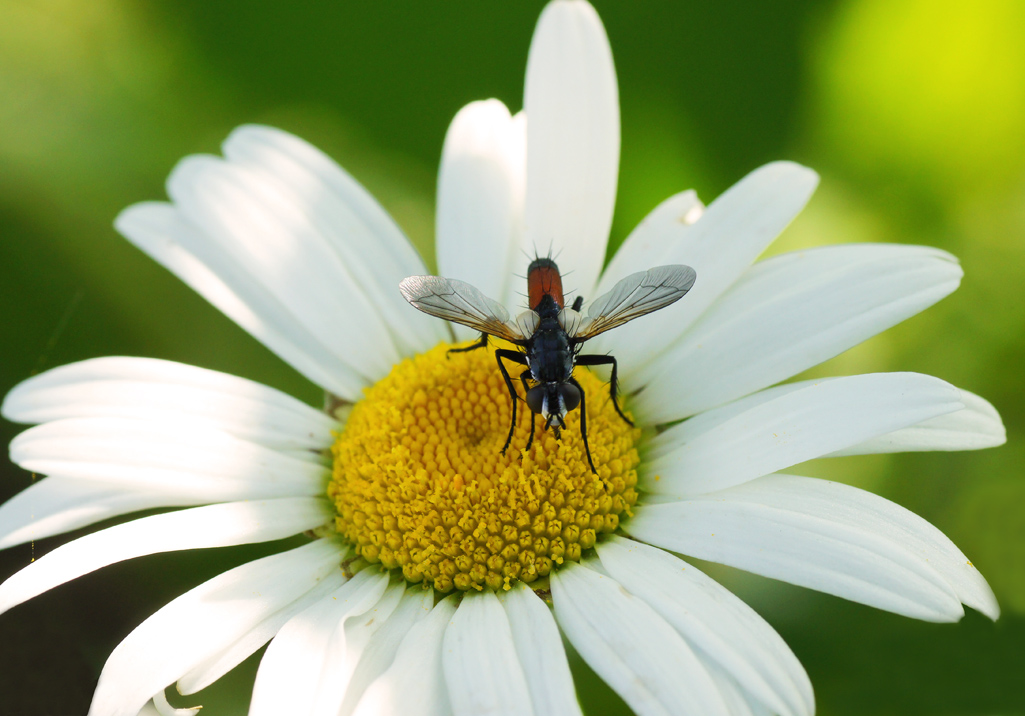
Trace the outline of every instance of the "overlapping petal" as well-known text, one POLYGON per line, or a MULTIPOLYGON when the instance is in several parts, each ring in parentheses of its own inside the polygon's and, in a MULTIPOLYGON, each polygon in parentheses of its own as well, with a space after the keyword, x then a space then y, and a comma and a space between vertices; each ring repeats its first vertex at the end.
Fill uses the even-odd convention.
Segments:
MULTIPOLYGON (((359 654, 358 661, 351 659, 345 672, 351 674, 345 687, 343 700, 336 712, 340 716, 347 716, 353 712, 369 685, 378 679, 393 663, 401 643, 410 630, 429 615, 434 604, 434 594, 431 588, 425 589, 419 585, 407 586, 397 606, 381 625, 377 622, 383 617, 377 612, 372 612, 364 623, 347 626, 350 632, 347 636, 347 646, 352 654, 359 654), (357 644, 357 636, 353 633, 358 629, 362 630, 362 645, 357 644)), ((336 674, 336 678, 340 680, 345 674, 336 674)))
MULTIPOLYGON (((136 487, 126 491, 124 483, 51 476, 35 482, 0 506, 0 549, 60 534, 116 516, 150 508, 169 506, 186 506, 204 504, 210 501, 205 494, 196 494, 187 488, 181 489, 170 486, 165 489, 136 487)), ((239 492, 249 493, 248 488, 243 487, 239 492)))
POLYGON ((931 621, 957 621, 963 614, 961 601, 995 618, 999 611, 988 586, 964 555, 941 533, 924 520, 882 498, 853 488, 820 480, 783 475, 770 475, 743 485, 679 501, 642 506, 626 528, 636 538, 665 549, 729 565, 909 616, 931 621))
POLYGON ((921 311, 955 290, 963 273, 952 255, 926 247, 878 244, 828 247, 790 253, 755 264, 709 308, 674 347, 633 378, 652 387, 638 394, 630 405, 640 419, 652 422, 670 422, 721 405, 781 381, 830 358, 921 311))
MULTIPOLYGON (((436 249, 439 275, 470 283, 510 308, 520 305, 523 286, 516 284, 517 264, 526 269, 526 258, 522 253, 526 158, 526 133, 525 115, 512 116, 501 101, 492 99, 472 103, 463 108, 452 121, 445 139, 439 173, 436 225, 436 249)), ((465 327, 453 324, 453 329, 461 339, 473 338, 473 332, 465 327)))
MULTIPOLYGON (((350 276, 360 291, 371 299, 401 354, 407 356, 428 350, 446 335, 443 325, 410 309, 395 287, 406 276, 424 273, 424 264, 415 249, 392 218, 366 189, 327 155, 300 138, 275 128, 257 125, 247 125, 234 130, 223 145, 224 156, 231 162, 256 172, 287 199, 287 205, 296 213, 306 215, 347 268, 350 276)), ((368 336, 354 336, 358 343, 347 347, 348 354, 357 352, 366 344, 368 336)), ((343 277, 334 276, 335 286, 343 277)), ((375 373, 375 380, 383 375, 375 373)))
POLYGON ((527 246, 542 256, 551 252, 563 267, 567 287, 590 297, 603 264, 616 195, 620 142, 618 90, 610 47, 602 23, 592 6, 583 0, 568 0, 548 4, 543 10, 531 43, 528 61, 524 105, 527 116, 527 148, 525 234, 527 246))
POLYGON ((572 677, 557 625, 549 609, 525 582, 515 582, 507 592, 499 592, 499 597, 507 616, 516 650, 528 687, 534 712, 538 716, 568 716, 581 713, 574 691, 572 677))
POLYGON ((285 538, 323 525, 332 519, 332 508, 326 499, 303 497, 212 505, 147 517, 94 533, 65 544, 34 561, 0 585, 0 613, 59 585, 100 568, 124 560, 160 552, 205 548, 271 541, 285 538))
POLYGON ((773 713, 784 715, 814 714, 814 699, 810 682, 799 662, 777 633, 745 603, 696 568, 660 549, 617 537, 597 544, 598 556, 611 577, 649 605, 698 651, 718 666, 773 713))
POLYGON ((225 572, 170 602, 133 630, 113 651, 102 670, 88 716, 135 716, 150 698, 200 663, 224 651, 272 614, 302 598, 322 580, 337 572, 338 556, 343 549, 339 542, 324 539, 296 549, 260 559, 225 572))
POLYGON ((346 666, 351 659, 348 649, 346 629, 348 618, 363 615, 381 606, 383 622, 398 603, 402 591, 388 589, 388 576, 382 570, 371 568, 362 571, 333 593, 294 617, 281 628, 269 646, 261 662, 254 685, 250 716, 275 715, 286 713, 300 713, 312 716, 329 712, 332 704, 336 713, 345 690, 346 675, 333 673, 333 668, 346 666))
POLYGON ((655 437, 639 485, 648 492, 684 496, 706 493, 732 486, 962 408, 959 390, 939 379, 915 373, 881 373, 805 382, 772 390, 768 397, 756 394, 673 427, 655 437))
POLYGON ((170 271, 233 321, 312 382, 339 396, 352 400, 358 397, 365 381, 343 357, 335 354, 313 333, 295 317, 282 300, 248 272, 173 205, 163 202, 143 202, 124 209, 115 221, 115 228, 145 253, 170 271))
POLYGON ((915 425, 876 437, 848 448, 831 453, 828 457, 847 455, 926 451, 954 451, 982 449, 1002 445, 1006 440, 1006 432, 999 414, 991 404, 981 397, 964 390, 959 390, 960 401, 965 405, 963 409, 921 422, 915 425))
POLYGON ((692 714, 703 716, 725 715, 727 710, 718 689, 694 652, 672 626, 643 600, 631 594, 616 580, 577 563, 567 563, 551 574, 552 596, 556 619, 569 641, 597 674, 602 677, 637 714, 692 714))
POLYGON ((102 357, 79 362, 52 369, 23 381, 5 396, 2 407, 3 418, 22 423, 40 423, 68 418, 105 417, 140 419, 173 419, 222 431, 239 438, 280 450, 320 450, 332 441, 332 432, 339 428, 337 421, 284 393, 256 382, 219 372, 165 360, 127 357, 102 357))
MULTIPOLYGON (((818 183, 818 176, 812 170, 791 162, 773 162, 751 172, 710 204, 693 224, 688 223, 689 211, 681 216, 677 226, 673 227, 668 214, 649 225, 665 237, 666 248, 655 264, 685 264, 695 269, 698 279, 684 300, 598 338, 588 345, 589 352, 612 352, 627 369, 623 375, 630 386, 644 385, 654 373, 649 366, 658 356, 671 350, 677 340, 742 274, 804 207, 818 183)), ((603 278, 603 287, 624 277, 609 270, 603 278)), ((624 265, 631 264, 628 256, 623 259, 624 265)))
POLYGON ((512 716, 530 716, 534 713, 525 675, 517 654, 508 618, 494 592, 487 590, 479 593, 466 593, 444 634, 442 663, 453 713, 457 716, 473 716, 477 714, 508 714, 512 716))
POLYGON ((93 481, 120 482, 125 487, 191 489, 211 502, 227 499, 224 495, 240 494, 247 498, 317 495, 323 492, 329 470, 310 453, 310 459, 302 459, 214 430, 181 421, 144 421, 116 418, 72 418, 44 423, 19 434, 11 444, 11 459, 25 469, 40 473, 93 481))
POLYGON ((452 595, 439 602, 427 617, 413 625, 400 644, 392 664, 370 686, 364 694, 354 713, 358 716, 405 716, 413 711, 424 716, 446 716, 452 712, 447 693, 442 664, 442 642, 450 621, 455 612, 457 596, 452 595))

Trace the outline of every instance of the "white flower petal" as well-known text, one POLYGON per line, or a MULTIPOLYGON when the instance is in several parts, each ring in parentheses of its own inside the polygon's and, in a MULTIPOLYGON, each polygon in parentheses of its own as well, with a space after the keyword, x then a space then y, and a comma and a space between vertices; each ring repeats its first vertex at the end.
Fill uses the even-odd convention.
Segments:
MULTIPOLYGON (((851 498, 847 490, 818 486, 815 480, 772 475, 736 487, 682 501, 638 507, 626 528, 632 536, 665 549, 724 564, 912 617, 936 622, 955 621, 963 616, 963 607, 950 579, 941 571, 950 571, 928 558, 928 554, 950 561, 928 524, 901 512, 899 507, 883 508, 868 497, 851 498), (832 500, 819 497, 801 500, 801 489, 816 490, 820 495, 833 489, 832 500), (901 521, 884 529, 887 518, 901 521)), ((969 581, 962 571, 956 579, 960 589, 968 589, 969 581)), ((977 601, 984 582, 969 589, 977 601)))
POLYGON ((447 716, 453 712, 448 699, 442 664, 442 641, 450 620, 456 609, 456 596, 452 595, 439 602, 424 619, 413 625, 400 644, 393 663, 365 692, 355 712, 356 716, 404 716, 414 713, 424 716, 447 716))
POLYGON ((650 606, 671 625, 696 650, 710 660, 775 713, 785 715, 814 714, 814 699, 811 684, 799 661, 772 627, 741 600, 697 569, 663 550, 619 537, 615 537, 597 544, 598 556, 609 575, 650 606))
POLYGON ((168 179, 168 193, 185 216, 204 231, 208 239, 200 246, 186 247, 199 257, 204 250, 218 251, 256 279, 290 311, 299 323, 340 359, 370 383, 384 375, 381 368, 398 362, 399 354, 373 298, 361 291, 351 271, 311 223, 302 208, 294 205, 259 171, 209 156, 196 155, 181 160, 168 179))
POLYGON ((582 713, 574 689, 573 680, 557 625, 548 607, 525 583, 517 581, 508 592, 499 592, 498 596, 505 610, 509 623, 514 643, 527 684, 535 713, 539 716, 565 716, 582 713))
POLYGON ((615 70, 606 34, 595 9, 582 0, 549 3, 543 10, 531 43, 528 60, 524 105, 528 119, 527 134, 526 242, 539 254, 557 256, 564 275, 569 277, 567 287, 589 296, 603 264, 616 195, 620 142, 619 107, 615 70))
POLYGON ((0 614, 52 588, 113 563, 160 552, 238 545, 282 539, 322 525, 331 520, 332 508, 326 499, 303 497, 212 505, 147 517, 112 527, 80 538, 58 547, 30 564, 0 584, 0 614))
POLYGON ((483 714, 529 716, 534 713, 524 673, 516 653, 509 622, 494 592, 486 590, 479 593, 467 593, 452 618, 444 636, 442 663, 453 712, 456 716, 472 716, 483 714))
POLYGON ((923 451, 952 451, 981 449, 1003 445, 1006 441, 1006 432, 999 414, 988 401, 968 391, 960 390, 960 400, 965 405, 963 409, 921 422, 915 425, 886 434, 830 454, 828 457, 847 455, 923 451))
POLYGON ((669 422, 715 407, 786 379, 841 352, 927 308, 957 288, 963 272, 952 255, 927 247, 867 244, 828 247, 789 253, 753 265, 714 305, 709 308, 674 347, 651 365, 653 390, 642 390, 630 404, 636 418, 643 422, 669 422))
POLYGON ((74 530, 112 517, 154 507, 196 505, 211 502, 205 495, 196 495, 188 490, 147 490, 138 488, 127 490, 124 483, 98 481, 52 476, 38 481, 0 505, 0 549, 74 530))
POLYGON ((145 421, 114 418, 72 418, 45 423, 26 430, 12 441, 10 449, 11 460, 30 471, 93 481, 122 482, 127 490, 137 486, 179 492, 187 486, 212 501, 225 494, 240 493, 249 498, 311 496, 321 494, 331 471, 321 463, 301 460, 215 430, 180 421, 145 421))
MULTIPOLYGON (((373 634, 373 639, 367 642, 358 659, 358 664, 352 664, 351 673, 341 706, 335 711, 340 716, 348 716, 356 707, 368 687, 390 667, 395 658, 401 643, 412 627, 427 617, 431 611, 434 601, 433 589, 415 586, 405 586, 401 599, 395 609, 373 634)), ((349 633, 347 643, 351 648, 353 644, 353 635, 349 633)), ((380 618, 375 614, 375 619, 380 622, 380 618)), ((351 630, 353 624, 346 627, 351 630)), ((401 584, 396 586, 403 589, 401 584)))
MULTIPOLYGON (((196 716, 202 707, 200 706, 178 709, 171 706, 167 700, 164 692, 160 691, 152 697, 152 707, 159 716, 196 716)), ((142 716, 146 711, 145 706, 143 710, 139 715, 142 716)))
POLYGON ((328 662, 333 662, 338 652, 345 653, 345 621, 347 617, 366 613, 378 603, 388 586, 388 576, 380 570, 369 568, 361 571, 339 589, 291 619, 279 631, 262 658, 253 690, 249 716, 277 716, 291 713, 313 715, 325 684, 333 675, 325 673, 328 662))
POLYGON ((166 268, 255 338, 314 383, 335 394, 351 400, 357 399, 365 382, 340 356, 334 354, 254 275, 249 272, 171 204, 163 202, 144 202, 127 207, 114 221, 115 228, 137 247, 166 268))
POLYGON ((141 624, 117 646, 103 667, 88 716, 135 716, 150 698, 199 663, 223 651, 271 614, 300 598, 315 587, 317 583, 338 568, 342 545, 334 540, 317 540, 303 547, 257 560, 225 572, 172 601, 141 624))
POLYGON ((755 405, 738 414, 730 404, 719 409, 731 416, 723 422, 716 420, 715 410, 666 430, 651 441, 655 456, 644 466, 641 484, 646 492, 687 496, 723 489, 835 451, 964 407, 957 389, 937 378, 913 373, 881 373, 805 382, 797 389, 774 392, 778 397, 760 403, 757 394, 745 400, 755 405))
MULTIPOLYGON (((510 297, 514 275, 513 265, 524 260, 519 254, 522 239, 526 148, 523 122, 513 119, 502 102, 492 99, 470 103, 456 115, 446 135, 439 174, 436 225, 436 246, 439 275, 471 283, 505 304, 510 297)), ((461 341, 474 337, 474 331, 453 323, 452 328, 461 341)), ((522 292, 523 286, 516 285, 515 289, 522 292)))
POLYGON ((775 713, 767 708, 760 702, 756 700, 747 692, 728 674, 717 664, 699 652, 699 657, 715 683, 727 706, 728 712, 731 716, 771 716, 775 713))
POLYGON ((694 190, 686 190, 665 200, 647 215, 629 235, 611 259, 595 290, 595 295, 585 298, 593 298, 611 290, 617 281, 633 273, 640 272, 665 263, 663 258, 677 241, 685 241, 690 227, 703 213, 704 207, 694 190))
POLYGON ((66 418, 98 417, 147 418, 161 417, 176 418, 201 426, 213 428, 273 448, 319 451, 333 443, 332 431, 338 430, 338 423, 319 411, 286 394, 258 383, 219 372, 157 359, 106 356, 55 368, 23 381, 8 393, 3 402, 2 413, 5 418, 20 423, 39 423, 66 418))
POLYGON ((684 639, 643 600, 631 594, 613 578, 602 575, 580 564, 568 563, 550 575, 555 616, 565 635, 588 664, 638 715, 659 714, 695 714, 701 716, 726 713, 726 708, 713 681, 684 639))
MULTIPOLYGON (((596 339, 588 348, 590 352, 610 352, 622 362, 624 380, 633 387, 647 384, 654 372, 648 364, 672 348, 675 342, 720 295, 727 290, 803 208, 817 185, 818 177, 812 170, 790 162, 773 162, 753 171, 715 200, 692 226, 680 226, 679 234, 656 264, 687 264, 696 270, 696 284, 683 299, 672 305, 596 339)), ((607 279, 614 282, 624 277, 608 271, 607 279)))
MULTIPOLYGON (((399 282, 407 276, 427 273, 424 264, 399 227, 365 188, 331 159, 310 144, 286 132, 266 126, 248 125, 234 130, 223 145, 224 154, 231 162, 257 171, 266 180, 272 180, 279 191, 288 191, 294 208, 310 218, 349 270, 352 278, 383 318, 385 325, 401 354, 407 356, 426 351, 448 336, 443 324, 410 308, 397 289, 399 282)), ((390 364, 374 375, 375 380, 386 374, 390 364)), ((362 343, 367 337, 357 336, 362 343)))
MULTIPOLYGON (((309 713, 313 716, 336 716, 341 713, 345 699, 352 685, 352 679, 358 666, 383 628, 395 614, 406 592, 406 585, 400 581, 391 584, 382 596, 372 608, 360 614, 352 614, 344 620, 340 634, 341 639, 335 639, 328 651, 322 665, 322 677, 316 690, 317 696, 314 708, 309 713)), ((372 663, 382 657, 391 658, 387 651, 391 646, 386 643, 382 646, 385 653, 371 654, 372 663)), ((408 627, 409 610, 400 616, 400 621, 408 627)), ((366 684, 361 684, 357 696, 361 695, 366 684)), ((368 668, 375 670, 377 665, 371 663, 368 668)), ((414 605, 414 612, 420 605, 414 605)))
MULTIPOLYGON (((187 695, 196 693, 217 681, 275 636, 284 624, 297 615, 337 590, 348 580, 340 569, 334 569, 324 577, 307 593, 295 601, 279 609, 254 625, 237 640, 221 652, 213 654, 201 663, 194 666, 179 679, 176 686, 180 694, 187 695)), ((345 546, 339 553, 338 560, 344 560, 350 552, 345 546)))

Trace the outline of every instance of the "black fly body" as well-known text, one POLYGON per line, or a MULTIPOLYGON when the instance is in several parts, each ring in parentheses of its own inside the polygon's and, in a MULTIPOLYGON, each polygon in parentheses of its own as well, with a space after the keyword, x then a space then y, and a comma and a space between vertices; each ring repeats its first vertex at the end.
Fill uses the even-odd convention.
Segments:
POLYGON ((467 326, 482 333, 480 339, 468 347, 455 349, 449 352, 463 352, 485 347, 489 335, 517 345, 521 350, 500 348, 495 351, 497 362, 512 399, 511 425, 502 453, 508 449, 515 429, 518 397, 505 361, 525 367, 518 377, 525 391, 525 401, 531 412, 531 430, 527 448, 531 446, 534 436, 534 414, 544 418, 543 430, 551 428, 558 439, 565 426, 565 414, 579 407, 581 411, 580 429, 591 471, 597 473, 589 450, 583 389, 573 375, 574 366, 611 365, 610 397, 617 413, 628 424, 633 424, 623 413, 617 400, 617 361, 612 355, 579 355, 583 342, 629 321, 670 305, 684 296, 694 284, 696 274, 690 267, 681 265, 661 266, 627 276, 588 306, 586 316, 581 313, 583 298, 578 296, 570 308, 565 306, 560 271, 551 258, 537 258, 527 267, 528 309, 512 320, 506 308, 466 282, 434 276, 411 276, 401 281, 400 290, 409 303, 425 313, 467 326))

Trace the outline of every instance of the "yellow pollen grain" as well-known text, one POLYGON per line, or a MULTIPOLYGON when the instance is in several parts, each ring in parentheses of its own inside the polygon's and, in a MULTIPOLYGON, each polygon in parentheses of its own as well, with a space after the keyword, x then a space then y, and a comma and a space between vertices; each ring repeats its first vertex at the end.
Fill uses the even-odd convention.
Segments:
POLYGON ((336 507, 336 529, 365 561, 400 570, 409 582, 425 581, 441 592, 474 589, 508 589, 514 580, 532 582, 568 560, 575 561, 604 534, 614 532, 637 501, 638 430, 627 425, 614 411, 605 383, 582 367, 573 373, 586 393, 588 438, 597 476, 590 471, 579 430, 580 409, 570 412, 560 441, 540 429, 543 421, 537 417, 534 445, 526 452, 531 415, 524 402, 518 401, 518 423, 509 449, 501 455, 510 423, 511 401, 491 349, 449 354, 445 343, 428 352, 398 364, 388 376, 366 391, 364 399, 355 405, 333 447, 334 469, 328 492, 336 507))

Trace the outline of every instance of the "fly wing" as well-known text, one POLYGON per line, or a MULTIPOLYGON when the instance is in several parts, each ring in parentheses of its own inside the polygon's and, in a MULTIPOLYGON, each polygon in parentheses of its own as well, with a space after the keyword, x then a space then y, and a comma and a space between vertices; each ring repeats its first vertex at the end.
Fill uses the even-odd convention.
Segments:
POLYGON ((481 332, 516 343, 522 343, 525 338, 514 325, 510 323, 508 311, 498 302, 486 296, 475 287, 462 281, 434 276, 412 276, 404 279, 399 286, 401 293, 412 306, 427 314, 464 325, 481 332))
POLYGON ((682 265, 667 265, 632 274, 621 280, 608 292, 599 297, 588 306, 586 319, 576 332, 574 338, 578 341, 587 340, 639 317, 668 306, 683 297, 695 283, 696 273, 691 267, 682 265))

